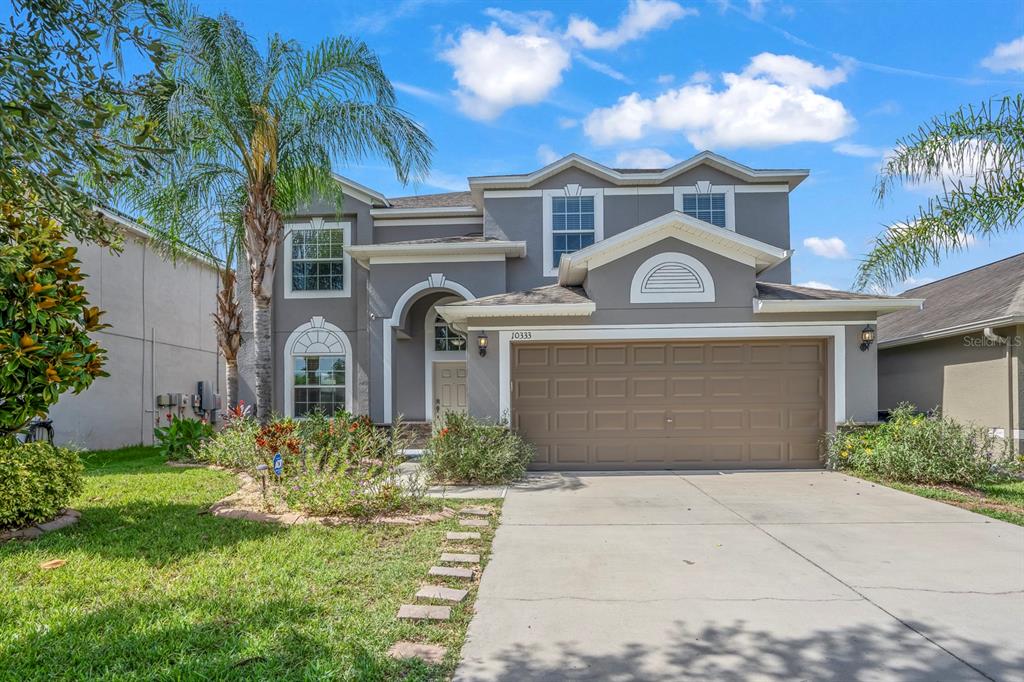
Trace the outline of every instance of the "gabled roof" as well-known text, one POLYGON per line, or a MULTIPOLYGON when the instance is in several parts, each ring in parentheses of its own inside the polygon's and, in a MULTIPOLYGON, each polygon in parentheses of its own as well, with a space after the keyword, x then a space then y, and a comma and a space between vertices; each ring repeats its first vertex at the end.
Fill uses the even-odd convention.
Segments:
POLYGON ((656 185, 700 165, 707 165, 746 182, 757 183, 786 183, 791 191, 810 174, 808 169, 754 169, 726 158, 713 152, 705 150, 673 166, 663 169, 644 169, 628 170, 611 168, 574 153, 566 156, 532 173, 504 175, 469 177, 469 184, 473 194, 478 199, 485 189, 507 189, 528 188, 543 180, 568 168, 579 168, 617 185, 656 185))
POLYGON ((589 269, 598 267, 666 238, 675 238, 751 266, 759 273, 787 259, 791 252, 711 224, 677 211, 671 212, 601 241, 571 254, 563 255, 559 267, 559 284, 566 286, 578 285, 582 283, 589 269))
POLYGON ((473 205, 471 193, 466 191, 392 197, 388 199, 392 208, 431 208, 454 207, 469 207, 473 205))
POLYGON ((886 317, 878 326, 879 347, 901 345, 976 331, 984 328, 1024 324, 1024 252, 1013 256, 906 291, 901 296, 925 299, 924 309, 897 313, 886 317))
POLYGON ((363 202, 373 207, 379 206, 386 207, 390 205, 388 199, 381 193, 346 177, 336 173, 332 173, 334 179, 342 186, 346 193, 363 202))
POLYGON ((836 312, 872 312, 883 315, 910 309, 919 309, 924 301, 916 299, 868 294, 835 290, 828 290, 785 284, 766 282, 756 282, 756 290, 757 296, 754 300, 754 313, 836 312))

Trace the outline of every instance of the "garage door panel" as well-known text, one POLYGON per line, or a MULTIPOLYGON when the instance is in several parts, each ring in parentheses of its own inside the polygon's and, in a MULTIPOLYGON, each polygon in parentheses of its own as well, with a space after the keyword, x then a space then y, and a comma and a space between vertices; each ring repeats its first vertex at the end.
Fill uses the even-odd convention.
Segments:
POLYGON ((826 424, 826 345, 820 340, 773 339, 736 342, 683 341, 622 343, 533 343, 512 346, 512 422, 515 428, 538 448, 534 468, 571 469, 801 467, 818 466, 819 441, 826 424))

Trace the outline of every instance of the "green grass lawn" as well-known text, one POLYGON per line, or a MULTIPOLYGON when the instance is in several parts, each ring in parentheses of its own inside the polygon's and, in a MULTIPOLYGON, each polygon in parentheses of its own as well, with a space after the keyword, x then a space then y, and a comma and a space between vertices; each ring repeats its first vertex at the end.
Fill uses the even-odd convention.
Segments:
POLYGON ((1009 481, 996 483, 980 484, 972 488, 962 488, 916 484, 907 484, 871 478, 870 479, 893 488, 958 506, 977 513, 1018 525, 1024 526, 1024 481, 1009 481))
POLYGON ((296 679, 419 680, 447 678, 454 668, 471 614, 475 585, 464 603, 454 608, 452 620, 442 624, 401 623, 394 618, 401 603, 409 603, 444 545, 444 532, 458 527, 455 520, 419 526, 284 526, 213 517, 202 512, 212 503, 237 489, 233 475, 215 470, 168 468, 150 447, 88 454, 86 491, 72 505, 83 513, 79 524, 31 542, 10 542, 0 547, 0 678, 21 680, 140 679, 296 679), (442 644, 450 649, 445 666, 431 667, 415 662, 399 663, 386 658, 385 651, 400 638, 442 644), (63 558, 68 564, 54 570, 39 569, 40 562, 63 558))

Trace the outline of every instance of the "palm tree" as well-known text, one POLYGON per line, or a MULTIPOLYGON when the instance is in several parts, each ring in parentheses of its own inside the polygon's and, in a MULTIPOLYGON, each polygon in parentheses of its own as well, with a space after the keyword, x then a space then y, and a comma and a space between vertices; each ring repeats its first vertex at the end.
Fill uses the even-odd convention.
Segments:
POLYGON ((875 239, 874 247, 858 267, 857 286, 862 289, 872 285, 884 288, 904 280, 930 263, 937 264, 948 254, 966 249, 975 239, 1019 228, 1024 217, 1024 95, 1019 94, 988 102, 977 108, 966 106, 950 114, 934 118, 912 134, 900 140, 881 171, 876 187, 877 200, 881 204, 898 186, 935 183, 941 186, 941 192, 921 207, 915 217, 891 226, 875 239))
POLYGON ((270 36, 261 52, 239 22, 227 15, 211 18, 197 14, 190 7, 175 7, 163 16, 170 66, 159 74, 161 86, 141 104, 143 113, 159 123, 157 133, 172 152, 168 158, 154 159, 154 172, 137 180, 135 198, 143 205, 171 215, 192 216, 202 214, 237 217, 251 281, 257 413, 264 420, 270 417, 272 389, 271 303, 277 253, 283 239, 283 217, 314 196, 332 202, 340 213, 343 193, 332 175, 332 162, 355 163, 372 154, 385 158, 402 182, 426 174, 434 146, 422 128, 397 106, 394 91, 377 57, 363 42, 345 37, 327 38, 309 50, 276 34, 270 36))

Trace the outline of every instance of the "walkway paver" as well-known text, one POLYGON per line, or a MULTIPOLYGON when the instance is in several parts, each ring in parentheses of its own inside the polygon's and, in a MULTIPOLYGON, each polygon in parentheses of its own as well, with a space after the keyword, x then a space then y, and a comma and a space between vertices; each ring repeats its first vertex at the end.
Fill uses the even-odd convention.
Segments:
POLYGON ((439 664, 443 662, 447 652, 446 648, 442 646, 406 641, 398 641, 388 651, 388 655, 392 658, 397 660, 418 659, 430 664, 439 664))
POLYGON ((460 513, 475 516, 486 517, 490 516, 492 510, 487 508, 475 507, 465 507, 460 510, 460 513))
POLYGON ((461 602, 469 592, 463 589, 458 589, 435 585, 423 585, 417 592, 415 597, 425 599, 437 599, 455 602, 461 602))
POLYGON ((433 605, 414 605, 406 604, 400 606, 397 617, 400 619, 425 620, 449 620, 451 615, 451 607, 447 606, 433 605))
POLYGON ((459 567, 439 566, 434 566, 429 569, 428 574, 434 576, 439 576, 460 578, 471 579, 473 576, 473 570, 459 567))
POLYGON ((460 526, 467 527, 489 527, 489 522, 485 520, 481 519, 459 519, 460 526))
POLYGON ((478 532, 454 532, 450 531, 446 533, 446 539, 452 541, 477 540, 481 539, 481 534, 478 532))
POLYGON ((509 489, 455 679, 459 682, 584 679, 703 680, 779 680, 810 679, 953 682, 963 680, 1024 681, 1024 528, 828 471, 663 473, 659 472, 538 476, 509 489))
POLYGON ((461 563, 466 563, 475 564, 480 562, 480 554, 443 552, 440 557, 440 560, 444 562, 461 563))

